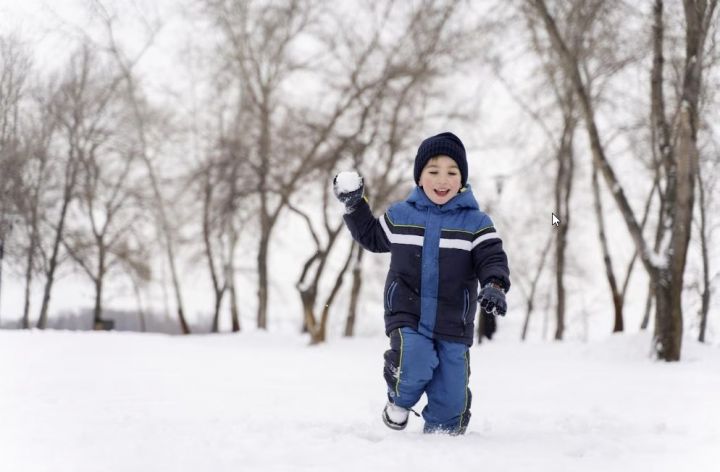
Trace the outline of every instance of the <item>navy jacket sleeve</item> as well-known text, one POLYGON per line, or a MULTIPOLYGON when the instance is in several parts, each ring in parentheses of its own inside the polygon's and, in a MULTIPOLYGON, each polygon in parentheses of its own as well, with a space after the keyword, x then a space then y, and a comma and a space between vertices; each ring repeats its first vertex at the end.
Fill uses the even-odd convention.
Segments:
POLYGON ((369 251, 378 253, 390 251, 390 242, 378 219, 373 215, 366 200, 362 199, 353 212, 349 214, 344 214, 344 220, 353 237, 361 246, 369 251))
POLYGON ((479 281, 484 284, 493 279, 505 287, 505 291, 509 290, 510 286, 508 259, 506 254, 503 248, 502 241, 498 236, 490 218, 486 221, 490 224, 476 234, 476 238, 473 244, 472 255, 476 274, 479 281))

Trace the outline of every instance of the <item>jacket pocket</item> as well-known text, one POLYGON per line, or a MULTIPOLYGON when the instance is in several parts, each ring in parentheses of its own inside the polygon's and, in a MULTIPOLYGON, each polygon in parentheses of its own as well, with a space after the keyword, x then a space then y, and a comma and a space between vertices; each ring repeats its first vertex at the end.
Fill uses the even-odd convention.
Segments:
POLYGON ((398 280, 393 280, 388 287, 385 298, 385 306, 387 313, 391 313, 393 309, 393 300, 394 294, 398 284, 398 280))

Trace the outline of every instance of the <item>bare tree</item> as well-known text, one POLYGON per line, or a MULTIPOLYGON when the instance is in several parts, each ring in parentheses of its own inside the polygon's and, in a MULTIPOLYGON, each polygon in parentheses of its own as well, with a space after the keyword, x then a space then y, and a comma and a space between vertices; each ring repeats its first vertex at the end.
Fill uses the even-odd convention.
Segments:
POLYGON ((713 290, 713 280, 718 276, 712 274, 713 270, 710 256, 713 246, 714 235, 717 225, 714 215, 713 208, 717 203, 717 193, 718 173, 720 163, 717 136, 707 122, 716 121, 717 113, 718 94, 717 90, 719 81, 718 66, 720 62, 720 49, 717 44, 720 37, 720 28, 716 21, 712 29, 708 32, 710 45, 707 55, 707 60, 703 69, 707 74, 707 86, 703 87, 703 92, 701 98, 701 107, 707 117, 702 130, 705 135, 709 135, 708 143, 700 149, 700 164, 701 168, 698 173, 698 199, 697 230, 700 236, 700 248, 702 264, 702 274, 699 286, 701 305, 699 313, 699 329, 698 338, 699 342, 705 342, 713 290), (715 116, 708 112, 715 107, 715 116))
POLYGON ((235 262, 237 246, 241 230, 249 218, 244 215, 244 203, 249 193, 245 188, 246 161, 237 155, 226 154, 237 151, 243 147, 236 139, 228 138, 220 138, 218 146, 220 154, 209 152, 203 169, 201 169, 202 176, 199 180, 202 192, 202 230, 205 256, 208 264, 215 299, 213 310, 212 332, 219 332, 220 311, 225 294, 230 293, 230 318, 232 331, 236 332, 241 330, 235 283, 235 262))
POLYGON ((568 101, 560 104, 563 110, 563 128, 558 145, 557 155, 557 170, 555 190, 555 207, 558 212, 558 216, 563 222, 557 229, 557 234, 555 256, 557 300, 557 319, 555 335, 555 339, 560 341, 563 337, 565 324, 565 309, 566 301, 564 277, 565 271, 565 253, 568 240, 567 236, 571 226, 570 201, 571 196, 575 163, 574 150, 574 140, 576 124, 575 111, 571 96, 565 93, 563 97, 568 101))
MULTIPOLYGON (((701 304, 699 311, 699 327, 698 338, 699 342, 705 342, 712 296, 714 291, 713 283, 718 274, 713 275, 713 269, 711 265, 710 255, 713 248, 712 242, 717 229, 717 224, 713 219, 713 207, 716 202, 713 198, 717 191, 718 177, 718 167, 720 160, 716 158, 705 159, 704 163, 706 172, 698 172, 698 213, 696 219, 696 224, 700 239, 701 273, 701 280, 697 283, 701 304)), ((717 144, 713 142, 714 152, 717 157, 717 144)))
MULTIPOLYGON (((56 222, 54 224, 54 234, 51 252, 47 260, 45 267, 45 283, 43 291, 43 297, 37 324, 38 328, 43 329, 47 326, 47 322, 51 295, 55 279, 56 272, 61 261, 60 256, 60 248, 64 235, 66 219, 71 202, 74 198, 74 194, 76 183, 78 166, 76 149, 72 145, 68 151, 61 196, 60 207, 56 222)), ((76 128, 71 124, 66 130, 71 138, 75 138, 76 128)))
MULTIPOLYGON (((290 205, 289 208, 304 219, 316 245, 316 251, 304 262, 303 269, 295 286, 299 291, 303 309, 303 326, 310 334, 312 345, 325 341, 325 337, 329 310, 323 310, 322 316, 317 317, 315 313, 320 281, 329 258, 330 251, 334 245, 342 228, 342 222, 336 224, 331 228, 328 222, 327 207, 329 190, 323 188, 324 228, 327 235, 327 242, 323 244, 313 226, 312 220, 308 214, 294 206, 290 205)), ((344 269, 348 267, 351 257, 348 256, 344 269)), ((341 281, 343 272, 336 279, 341 281)))
POLYGON ((698 193, 699 199, 698 203, 700 216, 699 228, 701 243, 702 265, 703 269, 701 301, 700 316, 700 324, 698 338, 698 342, 705 342, 708 316, 710 304, 711 288, 708 249, 708 235, 707 214, 705 188, 706 185, 701 176, 698 176, 698 193))
POLYGON ((42 223, 47 220, 47 213, 50 208, 46 201, 45 194, 50 193, 49 182, 52 180, 50 174, 54 167, 50 162, 52 144, 58 131, 59 123, 50 113, 45 113, 50 109, 47 100, 51 100, 53 92, 43 93, 39 91, 35 93, 33 110, 29 114, 35 118, 32 126, 28 126, 25 133, 25 153, 27 162, 23 176, 25 197, 19 207, 26 240, 26 244, 22 249, 25 255, 24 279, 24 300, 21 326, 25 329, 31 328, 30 318, 31 290, 34 277, 37 273, 43 273, 42 233, 41 228, 42 223))
MULTIPOLYGON (((513 87, 503 75, 499 64, 495 64, 494 72, 513 99, 540 129, 543 133, 551 150, 547 158, 543 157, 542 164, 550 167, 550 158, 554 162, 555 172, 552 185, 554 202, 554 213, 562 223, 557 226, 553 234, 554 243, 554 282, 557 302, 555 312, 556 321, 554 339, 563 340, 566 322, 566 295, 565 282, 567 261, 568 235, 572 225, 571 200, 576 156, 574 142, 578 121, 577 105, 572 88, 562 75, 552 60, 548 57, 548 52, 539 39, 537 30, 530 16, 526 20, 530 34, 533 52, 541 56, 540 74, 543 79, 533 91, 534 96, 545 90, 551 90, 552 102, 550 106, 544 105, 538 110, 536 102, 532 105, 514 91, 513 87), (557 119, 553 115, 555 110, 560 111, 557 119), (552 121, 559 122, 555 126, 552 121)), ((525 274, 520 274, 521 288, 526 299, 526 317, 521 336, 522 340, 526 338, 530 317, 534 308, 534 300, 541 274, 544 268, 547 250, 542 251, 539 265, 532 278, 525 274)), ((568 21, 565 27, 568 35, 572 37, 573 53, 579 56, 581 42, 577 24, 568 21)))
MULTIPOLYGON (((215 299, 212 325, 211 332, 219 332, 219 317, 221 304, 228 287, 228 280, 221 281, 220 277, 225 274, 217 268, 216 257, 214 248, 218 244, 214 242, 214 228, 218 226, 217 221, 213 221, 212 208, 214 201, 214 193, 216 181, 215 172, 212 165, 208 165, 203 171, 202 181, 203 195, 203 208, 202 212, 203 218, 202 225, 204 246, 211 277, 215 299)), ((220 263, 222 266, 222 258, 220 263)))
MULTIPOLYGON (((152 193, 153 207, 160 223, 159 228, 169 266, 178 319, 182 334, 190 334, 190 329, 186 319, 182 296, 181 284, 177 267, 176 242, 167 197, 164 195, 157 167, 158 163, 154 157, 160 153, 153 146, 151 137, 155 126, 159 125, 158 114, 149 104, 140 84, 135 69, 138 63, 153 44, 156 36, 162 27, 161 23, 144 17, 140 18, 145 29, 145 37, 142 47, 136 54, 129 56, 123 49, 116 36, 117 12, 112 10, 101 0, 92 0, 91 5, 96 18, 100 21, 104 28, 106 36, 104 43, 99 45, 113 57, 121 73, 126 92, 132 107, 134 124, 139 147, 139 156, 144 164, 152 193)), ((164 137, 164 133, 158 132, 164 137)))
POLYGON ((362 286, 362 266, 365 249, 357 245, 356 257, 351 267, 352 281, 349 304, 343 335, 346 337, 353 337, 355 332, 355 327, 358 316, 358 303, 362 286))
MULTIPOLYGON (((558 23, 558 29, 562 29, 569 49, 583 76, 588 94, 595 103, 602 104, 606 99, 602 94, 614 76, 628 66, 642 57, 639 53, 624 45, 618 34, 618 24, 611 18, 606 18, 605 9, 627 11, 627 6, 591 1, 583 2, 559 2, 562 13, 562 24, 558 23)), ((613 269, 613 255, 607 242, 605 221, 602 208, 601 191, 597 181, 597 166, 593 163, 592 184, 595 213, 598 224, 598 236, 614 311, 613 332, 624 330, 623 309, 625 289, 628 285, 638 254, 633 255, 629 262, 622 289, 613 269)), ((538 37, 534 12, 529 12, 528 23, 531 29, 534 49, 543 55, 545 62, 544 71, 556 96, 557 106, 562 112, 565 126, 561 135, 566 136, 568 121, 575 121, 576 126, 580 113, 580 103, 576 100, 573 84, 558 66, 552 46, 548 49, 538 37)), ((650 190, 641 227, 644 228, 653 198, 654 190, 650 190)), ((564 297, 558 284, 558 305, 562 307, 564 297)), ((563 208, 556 194, 556 207, 563 208)), ((563 138, 560 138, 560 150, 567 147, 562 145, 563 138)), ((559 239, 565 239, 559 233, 559 239)), ((562 310, 558 310, 558 319, 562 310)))
MULTIPOLYGON (((35 227, 41 200, 48 199, 47 192, 57 182, 59 193, 57 214, 50 223, 52 233, 50 254, 45 256, 45 285, 38 323, 39 328, 46 328, 51 295, 57 270, 62 261, 61 246, 88 271, 87 260, 79 254, 87 251, 88 244, 80 244, 78 231, 71 235, 68 230, 68 217, 79 195, 85 203, 94 240, 98 245, 98 273, 90 272, 96 285, 96 319, 99 315, 103 279, 107 268, 107 252, 110 247, 114 249, 119 240, 115 234, 108 236, 115 215, 127 197, 127 192, 121 191, 130 166, 120 165, 118 181, 105 177, 105 172, 116 172, 112 165, 98 162, 98 154, 103 151, 111 132, 108 125, 118 111, 116 99, 119 91, 120 77, 99 73, 105 66, 88 44, 84 44, 70 59, 60 86, 50 91, 51 97, 46 105, 51 127, 38 135, 41 139, 35 148, 39 171, 35 180, 29 220, 31 247, 38 231, 35 227), (108 197, 103 209, 96 208, 96 199, 102 198, 98 193, 100 187, 106 184, 108 197), (52 166, 48 165, 48 153, 58 153, 52 166), (68 238, 75 239, 76 246, 68 242, 68 238)), ((26 271, 26 308, 29 304, 30 274, 32 270, 32 251, 29 251, 26 271)), ((43 211, 49 221, 53 216, 43 211)), ((116 160, 113 154, 110 164, 116 160)), ((24 316, 27 323, 27 312, 24 316)))
MULTIPOLYGON (((538 127, 545 139, 543 148, 529 165, 539 168, 550 168, 555 160, 555 172, 552 187, 555 202, 554 211, 562 223, 560 227, 550 235, 540 252, 537 265, 533 266, 529 262, 535 255, 525 257, 527 267, 533 269, 520 271, 513 276, 525 302, 525 317, 521 334, 521 340, 526 341, 532 315, 535 309, 538 291, 541 287, 541 276, 547 265, 546 261, 554 242, 555 264, 555 294, 558 301, 555 308, 556 327, 555 338, 562 339, 565 325, 565 292, 564 287, 565 251, 570 219, 570 197, 572 185, 573 153, 572 144, 577 124, 576 111, 572 109, 574 102, 567 89, 563 87, 562 77, 558 77, 557 69, 552 62, 546 58, 547 54, 537 36, 537 31, 530 18, 525 17, 531 37, 530 45, 534 54, 539 54, 542 58, 538 73, 532 75, 543 78, 532 90, 531 95, 538 96, 542 91, 551 90, 552 101, 548 104, 527 100, 518 93, 517 86, 509 81, 502 69, 503 64, 497 60, 492 61, 494 75, 524 114, 538 127), (559 119, 555 117, 553 111, 561 111, 559 119), (553 121, 559 122, 559 131, 555 129, 558 125, 554 125, 553 121)), ((504 180, 516 175, 506 174, 498 177, 500 187, 504 180)), ((531 174, 524 166, 522 175, 531 174)), ((479 339, 483 336, 478 331, 479 339)))
MULTIPOLYGON (((93 322, 94 329, 112 328, 112 323, 102 319, 103 299, 106 277, 110 271, 117 267, 138 271, 142 278, 149 279, 149 268, 143 257, 143 243, 132 229, 138 206, 134 201, 140 192, 137 188, 137 166, 140 162, 138 149, 132 143, 133 129, 123 129, 123 124, 133 121, 127 117, 132 111, 122 95, 113 97, 113 113, 99 124, 92 139, 92 147, 81 152, 78 190, 79 216, 83 215, 86 219, 75 218, 74 223, 67 231, 63 242, 68 253, 90 278, 95 288, 95 296, 93 322)), ((98 76, 98 87, 103 88, 112 86, 113 76, 98 76)))
POLYGON ((26 92, 26 84, 31 67, 31 61, 17 37, 0 36, 0 299, 2 295, 2 276, 6 250, 6 242, 13 227, 13 221, 19 212, 18 205, 22 205, 23 169, 25 163, 22 157, 21 128, 20 118, 21 114, 21 103, 26 92))
POLYGON ((255 140, 247 158, 252 162, 260 208, 258 213, 260 234, 257 257, 258 291, 257 326, 262 329, 267 328, 268 290, 268 251, 271 237, 281 211, 287 203, 287 187, 279 193, 276 184, 278 179, 274 174, 281 168, 291 175, 289 184, 292 188, 302 174, 302 164, 292 170, 280 166, 279 152, 277 142, 277 125, 279 89, 300 66, 291 56, 290 49, 299 36, 305 32, 315 15, 314 3, 307 1, 289 1, 273 4, 258 2, 230 2, 222 0, 205 0, 204 4, 208 17, 218 26, 224 37, 225 42, 223 46, 229 66, 235 71, 241 92, 249 98, 250 112, 255 118, 252 130, 255 140))
MULTIPOLYGON (((608 159, 598 129, 591 96, 577 60, 572 54, 557 26, 556 20, 543 0, 531 0, 532 4, 544 24, 559 61, 572 84, 580 104, 587 129, 593 158, 611 189, 646 270, 653 281, 656 295, 656 311, 655 352, 659 358, 668 361, 679 361, 682 339, 682 312, 681 297, 687 250, 690 236, 694 189, 697 170, 697 145, 698 99, 702 85, 701 66, 707 31, 715 14, 716 1, 684 1, 686 36, 686 57, 678 112, 674 127, 676 139, 670 140, 670 127, 665 118, 662 84, 662 52, 661 41, 655 41, 654 55, 655 59, 651 77, 654 126, 658 128, 664 178, 663 194, 664 210, 658 229, 664 236, 660 239, 664 242, 660 254, 654 253, 646 242, 639 224, 617 177, 608 159)), ((655 24, 662 20, 662 0, 656 0, 655 24)), ((655 27, 654 38, 662 37, 662 29, 655 27)))
POLYGON ((43 330, 47 324, 50 300, 57 269, 61 261, 60 248, 62 244, 66 227, 66 219, 72 202, 76 195, 76 185, 82 154, 92 149, 98 110, 103 110, 108 103, 113 90, 107 91, 99 97, 90 97, 88 83, 91 79, 91 51, 86 45, 71 57, 63 80, 49 104, 49 114, 58 122, 62 151, 63 159, 58 169, 61 191, 59 201, 59 208, 55 221, 51 223, 53 234, 51 245, 52 249, 45 265, 45 284, 37 327, 43 330))
POLYGON ((300 215, 306 222, 315 242, 317 248, 310 258, 306 260, 296 286, 300 294, 303 310, 303 326, 309 332, 311 344, 317 344, 325 341, 331 303, 337 294, 344 278, 344 274, 349 266, 353 256, 354 248, 350 251, 343 266, 336 277, 336 281, 321 311, 320 317, 316 315, 316 302, 319 295, 320 280, 325 271, 325 267, 328 262, 330 251, 334 245, 342 228, 342 223, 338 224, 331 228, 328 224, 327 211, 328 192, 325 188, 323 197, 325 206, 325 230, 328 236, 327 243, 323 244, 313 226, 311 219, 307 213, 291 205, 290 209, 300 215))
POLYGON ((521 334, 521 340, 526 341, 531 316, 535 307, 535 301, 537 290, 541 275, 545 267, 545 261, 550 250, 552 242, 552 238, 548 238, 548 240, 540 254, 538 263, 532 278, 528 278, 520 274, 518 286, 523 294, 526 302, 526 311, 521 334), (529 281, 529 287, 526 286, 529 281))
POLYGON ((253 116, 250 127, 243 132, 254 137, 247 155, 253 169, 255 194, 259 202, 259 234, 257 256, 258 290, 257 325, 262 329, 267 328, 268 294, 268 253, 274 230, 281 214, 298 188, 314 172, 327 166, 336 159, 333 152, 343 140, 334 133, 354 106, 375 83, 369 82, 361 83, 351 82, 327 95, 333 103, 322 106, 323 112, 307 106, 299 109, 283 102, 282 89, 297 72, 306 69, 308 62, 303 62, 292 50, 296 42, 310 34, 310 29, 318 23, 321 14, 320 3, 313 1, 286 0, 280 3, 249 2, 239 3, 206 0, 204 4, 208 15, 222 31, 225 41, 222 49, 227 59, 228 67, 236 74, 240 95, 248 98, 246 112, 253 116))

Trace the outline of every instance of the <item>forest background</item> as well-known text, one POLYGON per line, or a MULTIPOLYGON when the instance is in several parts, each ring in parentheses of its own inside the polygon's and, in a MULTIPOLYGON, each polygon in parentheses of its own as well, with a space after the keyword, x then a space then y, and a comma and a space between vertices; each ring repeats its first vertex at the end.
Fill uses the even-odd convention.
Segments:
POLYGON ((499 330, 521 340, 599 339, 618 332, 653 331, 652 356, 669 362, 681 359, 683 342, 717 342, 718 311, 715 296, 720 279, 718 87, 720 83, 717 1, 702 0, 629 2, 617 0, 479 2, 442 0, 329 2, 320 0, 235 1, 209 0, 146 2, 90 1, 0 3, 0 327, 134 330, 184 334, 252 330, 303 333, 313 345, 340 336, 374 336, 382 334, 382 287, 388 256, 368 254, 354 244, 342 224, 342 207, 331 195, 331 179, 340 170, 357 169, 363 176, 376 215, 411 191, 413 157, 422 138, 449 129, 464 139, 468 152, 471 185, 482 209, 493 217, 509 256, 513 283, 507 318, 499 320, 499 330))

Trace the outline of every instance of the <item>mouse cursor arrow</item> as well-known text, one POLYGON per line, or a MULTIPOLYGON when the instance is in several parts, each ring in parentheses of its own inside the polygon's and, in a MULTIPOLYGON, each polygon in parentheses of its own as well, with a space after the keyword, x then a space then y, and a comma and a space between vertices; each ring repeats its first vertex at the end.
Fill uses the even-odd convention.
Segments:
POLYGON ((560 223, 560 219, 553 213, 552 214, 552 225, 556 227, 559 227, 560 223))

